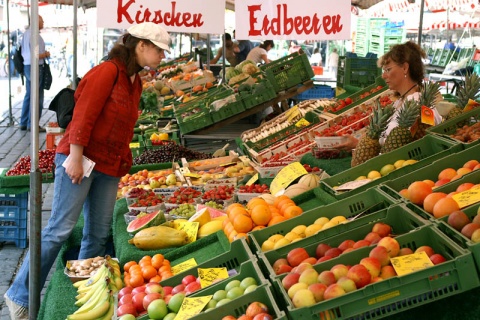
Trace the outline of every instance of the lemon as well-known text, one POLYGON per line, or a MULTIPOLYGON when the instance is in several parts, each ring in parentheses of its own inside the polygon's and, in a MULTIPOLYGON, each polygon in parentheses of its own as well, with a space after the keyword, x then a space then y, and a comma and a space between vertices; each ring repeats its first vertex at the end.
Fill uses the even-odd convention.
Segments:
POLYGON ((380 178, 382 176, 380 172, 378 171, 373 170, 369 172, 367 176, 368 179, 373 179, 380 178))
POLYGON ((276 234, 271 236, 267 239, 273 242, 274 243, 275 243, 281 239, 285 238, 284 237, 284 236, 280 234, 276 234))
POLYGON ((304 225, 299 225, 295 227, 290 231, 294 233, 295 233, 301 237, 305 237, 305 232, 306 226, 304 225))
POLYGON ((290 244, 292 242, 286 238, 283 238, 281 239, 276 242, 275 243, 273 249, 277 249, 286 245, 290 244))
POLYGON ((322 229, 323 226, 318 224, 310 224, 305 230, 305 236, 307 237, 311 236, 315 234, 322 229))
POLYGON ((419 161, 416 160, 414 159, 410 159, 405 161, 404 162, 402 166, 402 167, 413 164, 419 161))
POLYGON ((368 178, 365 176, 360 176, 356 178, 355 181, 362 180, 364 180, 368 178))
POLYGON ((317 224, 323 226, 325 223, 329 222, 329 218, 325 217, 319 217, 321 218, 317 218, 314 222, 314 224, 317 224))
POLYGON ((404 160, 397 160, 394 164, 395 168, 397 168, 397 169, 402 167, 404 162, 406 161, 404 160))
POLYGON ((336 216, 329 221, 336 224, 339 224, 347 220, 346 217, 342 216, 336 216))
POLYGON ((299 238, 301 238, 300 235, 294 232, 291 231, 287 233, 284 238, 290 241, 291 242, 296 239, 299 238))
POLYGON ((266 251, 272 250, 273 249, 275 244, 274 242, 270 240, 266 240, 266 242, 265 240, 261 247, 261 250, 265 252, 266 251))
POLYGON ((396 169, 395 165, 391 164, 386 164, 388 165, 383 166, 380 171, 381 175, 384 176, 388 174, 396 169))

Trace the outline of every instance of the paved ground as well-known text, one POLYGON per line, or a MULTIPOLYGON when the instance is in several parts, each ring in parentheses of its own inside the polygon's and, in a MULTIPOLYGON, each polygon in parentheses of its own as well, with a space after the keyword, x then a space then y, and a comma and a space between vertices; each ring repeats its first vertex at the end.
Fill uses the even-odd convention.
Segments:
MULTIPOLYGON (((30 132, 20 130, 18 123, 18 119, 20 118, 21 106, 23 99, 24 89, 19 78, 12 78, 12 118, 9 117, 9 91, 8 78, 0 77, 0 168, 11 168, 22 156, 30 154, 31 140, 30 132)), ((10 318, 3 296, 10 284, 11 284, 27 250, 18 248, 12 243, 0 242, 0 260, 2 264, 0 276, 0 320, 9 320, 10 318)), ((45 91, 44 109, 40 121, 40 125, 44 126, 51 121, 56 121, 56 116, 54 112, 48 110, 48 106, 53 96, 62 88, 68 84, 68 79, 60 79, 54 75, 54 79, 51 90, 45 91)), ((42 184, 42 191, 43 198, 42 211, 42 227, 45 226, 50 214, 53 192, 53 184, 42 184)), ((45 145, 46 133, 39 133, 39 149, 45 149, 45 145)), ((42 298, 48 283, 47 279, 47 283, 42 292, 42 298)))

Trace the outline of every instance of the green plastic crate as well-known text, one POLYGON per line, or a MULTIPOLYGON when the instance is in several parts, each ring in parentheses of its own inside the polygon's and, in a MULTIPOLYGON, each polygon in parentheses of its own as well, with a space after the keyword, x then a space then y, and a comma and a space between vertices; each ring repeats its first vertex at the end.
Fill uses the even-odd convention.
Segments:
POLYGON ((261 70, 265 72, 267 79, 271 82, 277 93, 307 81, 314 77, 314 73, 306 54, 300 54, 297 52, 276 60, 261 66, 261 70))
POLYGON ((325 179, 321 181, 321 186, 333 195, 338 199, 342 199, 351 195, 396 178, 401 177, 420 168, 433 161, 460 150, 462 147, 459 143, 439 137, 430 135, 427 135, 422 138, 390 152, 380 155, 352 168, 325 179), (356 180, 359 176, 367 176, 368 173, 373 170, 379 171, 384 165, 391 164, 400 159, 406 160, 411 159, 419 160, 418 162, 398 169, 391 172, 387 175, 374 180, 355 189, 343 192, 336 191, 334 187, 339 186, 347 182, 356 180))
MULTIPOLYGON (((251 248, 253 252, 262 252, 261 247, 262 243, 267 240, 270 236, 277 234, 285 235, 298 225, 308 225, 313 224, 315 220, 321 217, 326 217, 330 219, 339 215, 343 215, 347 218, 352 218, 361 212, 370 213, 386 208, 391 205, 398 202, 377 188, 373 188, 357 194, 345 199, 314 209, 305 212, 299 216, 287 220, 263 229, 248 233, 251 248)), ((345 231, 351 228, 351 224, 341 224, 333 228, 327 229, 318 234, 320 237, 328 237, 345 231)), ((313 236, 310 238, 317 238, 313 236)))
POLYGON ((211 125, 214 123, 211 114, 207 111, 203 111, 188 119, 188 121, 184 122, 180 122, 179 120, 178 124, 179 128, 182 134, 186 134, 203 128, 211 125))
MULTIPOLYGON (((184 271, 160 282, 161 286, 171 286, 173 287, 181 283, 182 278, 190 274, 191 274, 198 278, 198 272, 197 268, 219 268, 224 267, 228 270, 236 269, 244 262, 256 259, 249 247, 245 239, 243 238, 233 242, 231 244, 230 250, 199 264, 195 267, 184 271)), ((175 259, 169 261, 172 267, 185 261, 185 259, 181 254, 175 259)))
MULTIPOLYGON (((297 320, 318 318, 321 313, 327 311, 331 315, 330 319, 379 319, 438 300, 461 293, 479 286, 480 282, 476 271, 472 253, 460 247, 441 232, 434 225, 422 227, 414 231, 400 235, 396 238, 402 247, 408 247, 415 251, 419 246, 428 245, 432 247, 434 251, 443 255, 447 261, 437 265, 399 277, 398 276, 368 285, 363 288, 333 299, 318 303, 310 307, 296 308, 293 305, 281 283, 285 274, 273 280, 274 288, 283 299, 289 318, 297 320)), ((364 247, 313 266, 319 272, 330 269, 337 264, 354 265, 369 254, 371 247, 364 247)))
MULTIPOLYGON (((28 174, 25 175, 9 176, 6 175, 8 169, 4 169, 0 174, 0 188, 4 188, 29 187, 30 185, 30 175, 28 174)), ((54 179, 53 173, 42 173, 41 175, 42 183, 53 183, 54 179)))
POLYGON ((309 253, 309 255, 315 257, 315 252, 317 247, 320 243, 324 243, 328 244, 332 247, 337 247, 345 240, 350 239, 355 241, 362 240, 371 231, 374 224, 378 222, 383 222, 391 226, 393 234, 402 234, 407 233, 420 227, 433 224, 432 222, 419 217, 404 204, 396 204, 387 208, 383 208, 373 213, 358 218, 348 223, 342 224, 336 227, 330 228, 320 232, 312 236, 292 243, 283 247, 265 252, 257 253, 263 269, 266 275, 270 275, 271 278, 277 278, 274 271, 273 266, 274 262, 281 258, 286 258, 288 254, 292 249, 302 247, 309 253))
POLYGON ((451 94, 443 94, 443 99, 449 102, 456 103, 457 101, 457 97, 451 94))
POLYGON ((427 132, 438 135, 446 137, 448 139, 452 139, 461 143, 465 145, 466 148, 479 144, 480 140, 476 140, 472 142, 466 143, 454 139, 450 136, 455 133, 457 129, 466 125, 470 126, 480 121, 480 108, 476 108, 471 110, 435 126, 428 128, 427 132))
MULTIPOLYGON (((463 235, 463 234, 452 227, 447 223, 448 216, 438 219, 438 227, 440 231, 441 231, 456 243, 463 248, 467 249, 472 252, 474 259, 476 264, 477 270, 480 274, 480 243, 476 243, 471 240, 463 235)), ((480 207, 480 204, 476 204, 462 210, 471 220, 476 216, 478 211, 480 207)))
MULTIPOLYGON (((405 189, 413 182, 421 180, 427 180, 438 181, 438 174, 443 170, 447 168, 459 169, 469 160, 480 160, 480 145, 477 146, 457 152, 447 155, 429 164, 423 166, 414 171, 399 177, 382 182, 382 186, 380 188, 395 199, 404 199, 399 193, 400 190, 405 189)), ((444 189, 449 189, 451 185, 457 185, 459 180, 455 180, 435 189, 435 192, 444 189)), ((470 179, 469 176, 472 175, 480 178, 480 170, 475 170, 470 173, 466 174, 461 180, 464 178, 470 179)))
POLYGON ((217 111, 212 110, 211 115, 213 123, 215 123, 231 117, 235 115, 244 111, 245 109, 244 105, 241 101, 239 96, 236 101, 223 106, 217 111))
POLYGON ((346 85, 350 85, 363 88, 369 86, 374 83, 376 78, 381 74, 381 69, 377 68, 373 68, 369 70, 355 70, 351 71, 347 70, 338 70, 337 75, 337 87, 345 87, 346 85))

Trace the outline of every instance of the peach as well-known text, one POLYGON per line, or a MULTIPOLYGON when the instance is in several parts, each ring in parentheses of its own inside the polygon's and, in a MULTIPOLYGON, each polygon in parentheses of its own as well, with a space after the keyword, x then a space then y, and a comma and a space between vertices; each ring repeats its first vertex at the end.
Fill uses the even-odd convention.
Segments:
POLYGON ((432 193, 432 187, 426 183, 422 181, 416 181, 412 183, 411 183, 408 188, 409 200, 415 204, 422 205, 424 201, 424 200, 428 195, 432 193))
POLYGON ((374 232, 369 232, 364 238, 364 240, 366 240, 370 242, 370 244, 374 244, 378 243, 378 241, 382 238, 378 233, 374 232))
POLYGON ((325 256, 328 256, 333 258, 338 257, 341 253, 342 255, 342 250, 338 248, 332 248, 330 249, 325 252, 325 256))
POLYGON ((474 230, 471 236, 471 241, 473 241, 475 243, 480 243, 480 229, 476 229, 475 232, 474 230))
POLYGON ((341 296, 345 294, 346 293, 344 289, 338 284, 335 283, 329 286, 328 286, 324 293, 324 299, 327 300, 341 296))
POLYGON ((311 268, 312 269, 307 269, 303 271, 300 275, 298 282, 301 283, 305 283, 308 285, 315 283, 317 283, 318 272, 315 269, 311 268))
POLYGON ((480 224, 480 213, 476 213, 478 214, 474 217, 473 216, 472 222, 475 223, 480 224))
POLYGON ((450 179, 440 179, 435 182, 435 187, 439 187, 445 184, 450 182, 452 180, 450 179))
POLYGON ((355 249, 362 248, 360 247, 365 247, 370 245, 370 242, 367 240, 364 239, 356 241, 352 248, 355 249))
POLYGON ((292 268, 292 272, 299 273, 297 274, 302 274, 304 270, 309 269, 313 269, 313 268, 312 264, 308 263, 300 263, 300 265, 299 265, 293 269, 292 268))
POLYGON ((298 281, 300 276, 300 274, 296 273, 288 273, 282 280, 282 284, 286 291, 287 291, 291 288, 290 287, 299 282, 298 281))
POLYGON ((447 223, 451 226, 458 231, 461 231, 463 227, 467 224, 471 222, 469 217, 463 212, 463 211, 459 210, 451 213, 448 217, 447 223))
POLYGON ((474 183, 466 182, 461 184, 457 187, 456 191, 459 192, 461 192, 466 191, 470 189, 474 186, 476 185, 474 183))
POLYGON ((471 239, 474 231, 478 229, 480 229, 480 224, 475 223, 471 222, 473 223, 469 223, 462 228, 461 231, 462 234, 469 239, 471 239))
POLYGON ((390 258, 398 256, 399 250, 400 250, 400 246, 397 240, 391 237, 384 237, 378 242, 377 246, 382 246, 386 248, 389 256, 390 258))
POLYGON ((353 246, 355 242, 354 240, 349 239, 344 241, 339 245, 338 244, 338 248, 343 251, 349 248, 353 247, 353 246))
POLYGON ((407 247, 403 247, 405 248, 401 248, 399 252, 398 256, 402 256, 412 254, 414 253, 412 249, 407 247))
POLYGON ((401 189, 399 192, 399 193, 403 198, 408 199, 409 199, 409 196, 408 189, 404 188, 406 189, 401 189))
POLYGON ((464 168, 468 168, 472 170, 474 170, 475 166, 477 166, 480 162, 477 160, 470 160, 466 162, 463 166, 464 168))
POLYGON ((331 247, 330 245, 323 243, 321 243, 317 245, 316 252, 316 257, 319 258, 323 257, 324 256, 326 251, 327 251, 332 248, 331 247))
POLYGON ((480 169, 480 164, 478 164, 471 170, 475 170, 480 169))
POLYGON ((296 292, 303 289, 308 289, 308 285, 306 283, 302 283, 298 282, 299 283, 294 284, 289 288, 287 292, 288 296, 292 299, 296 292))
POLYGON ((292 298, 293 305, 297 308, 313 306, 316 303, 314 295, 312 291, 308 290, 308 288, 304 289, 301 289, 296 292, 292 298))
POLYGON ((356 286, 358 289, 362 288, 370 283, 372 278, 370 273, 366 267, 364 265, 360 264, 356 264, 350 268, 347 274, 347 277, 351 279, 355 282, 356 286))
POLYGON ((429 257, 433 264, 436 265, 438 264, 446 261, 446 259, 443 255, 436 253, 429 257))
POLYGON ((469 168, 462 168, 464 167, 457 169, 457 175, 461 175, 462 176, 471 172, 473 170, 469 168))
POLYGON ((455 169, 451 168, 446 168, 440 172, 438 176, 438 180, 444 179, 448 179, 451 180, 456 174, 457 176, 457 172, 455 169))

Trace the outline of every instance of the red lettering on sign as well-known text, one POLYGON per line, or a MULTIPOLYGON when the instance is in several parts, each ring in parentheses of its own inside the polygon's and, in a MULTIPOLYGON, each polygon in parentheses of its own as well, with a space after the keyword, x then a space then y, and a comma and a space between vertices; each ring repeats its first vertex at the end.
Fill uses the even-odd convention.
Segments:
POLYGON ((343 27, 340 15, 327 15, 320 17, 315 13, 311 16, 289 16, 287 4, 277 4, 276 16, 271 19, 266 15, 261 19, 262 23, 261 29, 256 29, 256 24, 259 19, 255 14, 256 12, 261 10, 261 5, 248 6, 249 16, 249 28, 248 35, 253 36, 270 35, 289 35, 293 33, 298 35, 303 34, 319 34, 323 26, 324 32, 327 34, 336 33, 342 31, 343 27))
POLYGON ((135 3, 135 0, 131 0, 123 4, 123 0, 118 0, 117 15, 117 22, 121 23, 124 19, 131 24, 135 23, 150 22, 172 26, 178 27, 182 26, 191 27, 200 27, 204 25, 203 16, 201 13, 180 12, 176 12, 176 1, 171 1, 171 10, 167 12, 161 10, 157 10, 152 13, 149 8, 143 9, 143 5, 140 5, 140 9, 135 12, 130 12, 130 6, 135 3), (135 18, 131 18, 133 14, 135 18))

